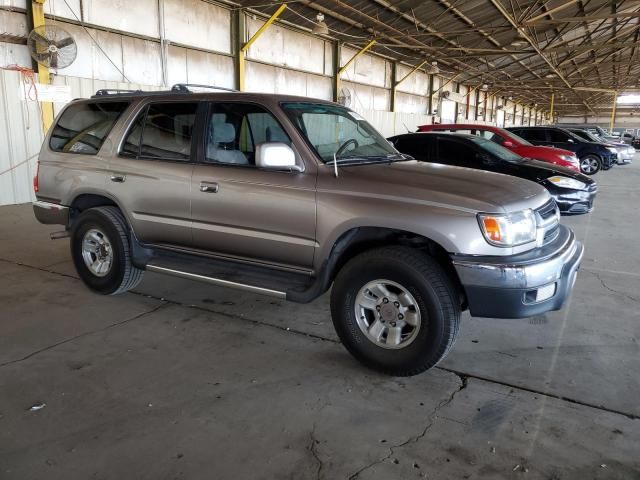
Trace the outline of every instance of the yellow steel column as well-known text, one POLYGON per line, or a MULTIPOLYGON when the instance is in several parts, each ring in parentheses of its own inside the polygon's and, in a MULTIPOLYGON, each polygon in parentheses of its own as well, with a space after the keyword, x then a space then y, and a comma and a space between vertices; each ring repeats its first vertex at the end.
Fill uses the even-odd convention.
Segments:
POLYGON ((551 94, 550 107, 550 120, 552 124, 553 122, 554 110, 554 106, 555 94, 553 93, 551 94))
MULTIPOLYGON (((336 102, 340 93, 340 76, 356 59, 367 51, 376 44, 376 40, 371 40, 370 42, 355 54, 347 61, 345 65, 341 67, 335 72, 335 76, 334 80, 335 84, 334 90, 335 90, 335 100, 336 102)), ((340 62, 340 58, 338 58, 338 66, 340 62)))
POLYGON ((238 51, 238 75, 239 91, 245 91, 245 64, 246 54, 249 48, 264 32, 282 13, 287 7, 286 3, 283 3, 274 13, 238 51))
MULTIPOLYGON (((44 8, 44 4, 46 0, 32 0, 31 3, 34 28, 45 25, 44 8)), ((54 118, 53 113, 53 104, 50 102, 40 102, 40 106, 42 118, 43 132, 46 134, 52 123, 54 118)), ((50 84, 49 70, 46 66, 38 63, 38 79, 40 84, 50 84)))
POLYGON ((614 92, 614 93, 611 118, 610 123, 610 134, 612 134, 615 123, 616 108, 617 98, 617 92, 614 92))

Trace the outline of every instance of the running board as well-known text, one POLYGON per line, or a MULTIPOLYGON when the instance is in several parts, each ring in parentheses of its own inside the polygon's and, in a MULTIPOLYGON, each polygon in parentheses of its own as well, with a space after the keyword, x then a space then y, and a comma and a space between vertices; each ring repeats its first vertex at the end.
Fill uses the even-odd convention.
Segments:
POLYGON ((151 264, 147 264, 146 267, 147 270, 182 278, 208 283, 213 285, 241 290, 261 294, 286 300, 287 296, 286 292, 279 291, 267 288, 236 282, 199 274, 184 271, 151 264))

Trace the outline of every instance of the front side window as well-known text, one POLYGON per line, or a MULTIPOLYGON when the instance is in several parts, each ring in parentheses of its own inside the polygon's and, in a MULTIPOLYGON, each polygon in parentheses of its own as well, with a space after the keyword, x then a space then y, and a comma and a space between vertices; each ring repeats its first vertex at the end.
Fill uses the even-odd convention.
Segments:
POLYGON ((84 102, 70 105, 63 113, 53 129, 50 139, 50 147, 53 151, 71 153, 88 154, 92 155, 97 154, 116 121, 129 105, 129 102, 106 102, 84 102))
POLYGON ((152 104, 141 111, 125 138, 122 148, 121 153, 127 155, 141 158, 185 161, 191 158, 193 128, 198 104, 194 102, 183 103, 173 102, 152 104))
POLYGON ((570 137, 569 136, 569 135, 561 131, 555 130, 549 130, 550 137, 550 141, 553 143, 564 143, 569 142, 570 137))
POLYGON ((356 163, 363 161, 400 159, 402 158, 388 141, 381 135, 360 115, 344 107, 337 105, 308 103, 304 102, 284 102, 282 108, 322 161, 326 163, 333 162, 334 158, 356 163))
POLYGON ((230 102, 212 104, 206 132, 206 162, 247 166, 255 166, 255 153, 257 145, 267 142, 280 142, 291 146, 291 140, 280 124, 273 115, 259 105, 230 102))

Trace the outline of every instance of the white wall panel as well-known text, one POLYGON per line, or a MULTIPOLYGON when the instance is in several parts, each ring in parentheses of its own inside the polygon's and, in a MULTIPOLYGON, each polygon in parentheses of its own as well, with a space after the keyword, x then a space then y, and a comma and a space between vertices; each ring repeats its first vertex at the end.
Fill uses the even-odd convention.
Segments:
POLYGON ((354 109, 360 114, 385 137, 392 136, 398 134, 407 133, 407 129, 412 132, 416 131, 419 125, 431 124, 432 120, 431 116, 407 113, 398 113, 358 109, 354 109))
POLYGON ((290 94, 316 98, 331 99, 332 85, 330 78, 281 68, 250 61, 246 63, 246 87, 247 91, 290 94))
POLYGON ((36 157, 41 145, 42 137, 41 120, 36 102, 28 102, 21 99, 20 91, 23 87, 22 78, 19 72, 0 70, 0 205, 29 202, 34 199, 32 188, 32 180, 35 173, 36 157))
POLYGON ((25 45, 18 45, 4 42, 0 42, 0 67, 5 67, 11 65, 16 65, 27 68, 31 68, 31 58, 28 50, 25 45))
POLYGON ((428 104, 426 96, 421 96, 398 92, 396 93, 396 112, 408 113, 427 114, 428 104))
POLYGON ((0 6, 4 6, 18 8, 26 8, 26 0, 0 0, 0 6))
POLYGON ((198 0, 164 0, 164 8, 165 36, 167 40, 208 50, 213 50, 226 53, 231 53, 231 16, 229 10, 198 0))
POLYGON ((69 24, 65 24, 64 27, 75 39, 77 46, 77 55, 76 59, 68 68, 58 70, 64 75, 107 80, 123 81, 122 75, 118 70, 123 68, 122 61, 122 48, 120 35, 91 29, 88 30, 106 53, 113 61, 118 68, 113 65, 99 48, 94 43, 82 27, 69 24))
POLYGON ((47 0, 44 6, 45 12, 47 14, 55 15, 57 17, 76 20, 76 18, 82 18, 81 11, 80 0, 66 0, 66 4, 64 0, 47 0), (71 8, 71 9, 67 6, 67 2, 71 8))
POLYGON ((124 66, 124 73, 130 82, 154 85, 162 85, 162 69, 160 53, 160 45, 155 42, 127 37, 122 37, 123 56, 124 66))
MULTIPOLYGON (((111 0, 107 1, 99 0, 83 0, 83 18, 84 22, 132 33, 158 38, 159 36, 159 28, 158 5, 157 0, 111 0)), ((62 0, 57 0, 56 3, 60 2, 62 0)))
MULTIPOLYGON (((384 87, 390 87, 390 68, 389 63, 383 58, 365 53, 361 55, 353 62, 341 76, 342 79, 363 84, 384 87)), ((341 65, 345 65, 358 51, 348 47, 341 48, 341 65)))
POLYGON ((351 93, 351 101, 350 108, 357 110, 372 110, 389 111, 390 91, 385 89, 343 81, 341 88, 348 88, 351 93))
POLYGON ((27 18, 25 14, 17 12, 0 11, 0 33, 6 33, 11 35, 26 36, 29 31, 27 25, 27 18))
POLYGON ((187 64, 187 83, 193 83, 209 85, 228 88, 234 88, 235 81, 234 70, 234 59, 230 57, 192 50, 186 50, 187 64))
MULTIPOLYGON (((419 70, 412 74, 398 86, 397 90, 402 92, 411 93, 419 95, 427 95, 429 87, 429 75, 419 70)), ((405 77, 413 68, 398 63, 396 70, 396 81, 398 81, 405 77)))
MULTIPOLYGON (((318 37, 296 32, 277 25, 272 25, 252 44, 247 53, 247 57, 271 64, 279 65, 320 74, 325 73, 325 42, 318 37)), ((248 36, 250 39, 265 22, 247 17, 248 36)))

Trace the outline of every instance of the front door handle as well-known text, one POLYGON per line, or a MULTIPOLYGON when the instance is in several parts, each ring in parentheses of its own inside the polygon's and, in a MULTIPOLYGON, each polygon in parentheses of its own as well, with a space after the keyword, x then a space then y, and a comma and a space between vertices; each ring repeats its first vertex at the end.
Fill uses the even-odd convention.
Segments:
POLYGON ((121 174, 115 174, 111 175, 110 179, 112 182, 121 183, 125 182, 126 176, 121 174))
POLYGON ((217 193, 219 188, 218 183, 212 182, 201 182, 200 185, 200 191, 204 193, 217 193))

